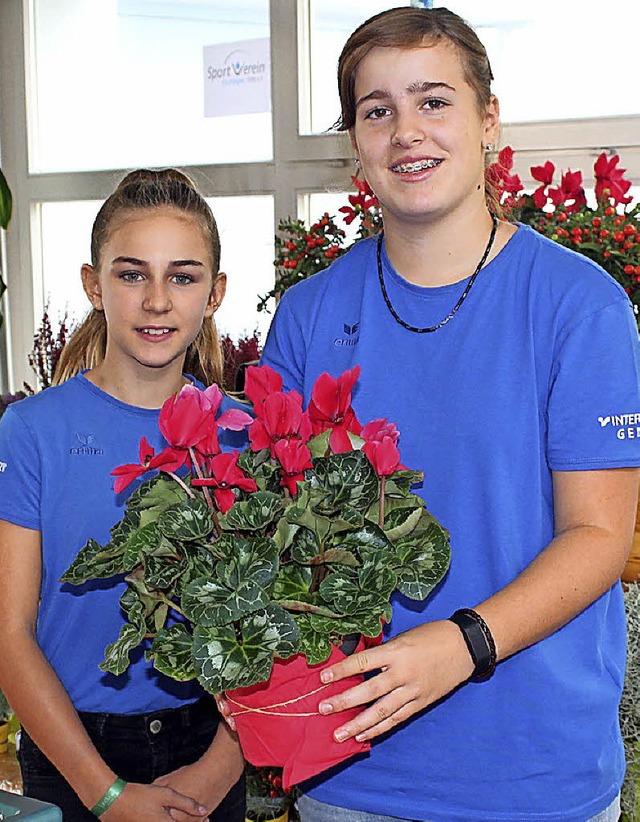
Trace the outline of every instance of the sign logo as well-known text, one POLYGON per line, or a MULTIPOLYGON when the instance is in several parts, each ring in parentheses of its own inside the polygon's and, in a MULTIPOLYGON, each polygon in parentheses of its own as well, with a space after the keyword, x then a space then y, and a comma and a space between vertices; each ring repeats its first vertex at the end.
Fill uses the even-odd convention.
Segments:
POLYGON ((615 436, 620 440, 635 439, 640 439, 640 413, 626 413, 624 414, 613 414, 605 416, 600 416, 596 419, 602 429, 609 427, 615 432, 615 436))
POLYGON ((359 337, 358 333, 361 322, 357 322, 352 324, 343 323, 342 329, 346 337, 338 337, 334 339, 334 346, 339 347, 354 347, 359 341, 359 337))
POLYGON ((95 436, 92 434, 86 434, 75 431, 75 435, 78 445, 72 446, 69 450, 69 454, 77 456, 96 456, 103 455, 104 453, 103 449, 92 445, 95 441, 95 436))
POLYGON ((204 65, 204 98, 205 117, 215 117, 267 112, 271 112, 271 87, 270 42, 268 38, 205 46, 203 51, 204 65))

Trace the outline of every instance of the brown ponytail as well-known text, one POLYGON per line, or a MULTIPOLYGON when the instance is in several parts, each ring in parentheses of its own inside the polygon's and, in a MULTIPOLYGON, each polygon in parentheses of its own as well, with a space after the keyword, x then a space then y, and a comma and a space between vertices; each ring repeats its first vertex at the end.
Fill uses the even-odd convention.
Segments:
MULTIPOLYGON (((190 215, 199 220, 210 244, 214 282, 219 271, 220 255, 220 240, 216 222, 210 208, 189 177, 177 169, 170 168, 160 170, 138 169, 126 175, 113 193, 105 200, 94 221, 91 239, 91 261, 94 268, 99 268, 103 248, 116 221, 124 215, 137 210, 150 210, 158 208, 173 208, 190 215)), ((106 322, 103 312, 93 309, 73 334, 61 354, 54 377, 54 384, 59 384, 82 370, 93 368, 103 361, 106 350, 106 322)), ((215 323, 212 319, 205 319, 197 337, 187 350, 184 370, 206 384, 215 383, 222 385, 223 376, 222 353, 215 323)))

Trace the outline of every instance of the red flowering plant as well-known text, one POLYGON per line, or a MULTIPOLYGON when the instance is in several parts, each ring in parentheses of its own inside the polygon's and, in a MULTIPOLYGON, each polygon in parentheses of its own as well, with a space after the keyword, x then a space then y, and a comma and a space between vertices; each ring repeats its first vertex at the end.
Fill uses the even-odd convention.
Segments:
POLYGON ((558 184, 554 184, 555 166, 549 161, 530 169, 533 178, 539 184, 531 194, 526 194, 519 176, 513 173, 513 150, 507 146, 499 153, 497 161, 487 168, 487 175, 498 195, 506 217, 529 225, 546 236, 593 259, 621 284, 629 296, 640 324, 640 203, 633 204, 628 193, 632 182, 624 178, 625 169, 619 168, 619 155, 609 156, 605 153, 600 154, 594 165, 594 181, 595 207, 588 204, 581 171, 564 171, 558 184))
POLYGON ((380 641, 382 625, 391 619, 390 598, 394 592, 422 601, 445 575, 449 561, 448 535, 410 489, 423 475, 401 465, 397 426, 383 419, 360 424, 351 404, 359 372, 358 366, 336 378, 324 373, 316 380, 307 409, 297 391, 284 392, 281 377, 269 367, 248 367, 245 391, 253 407, 253 416, 234 410, 219 414, 221 394, 216 385, 203 391, 188 385, 163 405, 159 426, 168 446, 156 455, 143 437, 138 462, 114 468, 116 493, 149 471, 156 472, 130 495, 124 518, 114 526, 106 546, 89 539, 62 579, 74 584, 124 573, 128 586, 120 601, 128 620, 117 639, 107 647, 102 669, 117 675, 128 669, 130 653, 143 642, 156 669, 180 681, 196 678, 210 693, 226 692, 246 758, 255 765, 282 766, 285 788, 369 747, 366 742, 335 743, 331 734, 346 717, 319 715, 319 700, 346 688, 355 681, 320 685, 319 668, 344 657, 345 637, 357 648, 380 641), (243 453, 220 451, 218 428, 247 429, 249 445, 243 453))
MULTIPOLYGON (((334 218, 326 211, 318 221, 307 227, 302 220, 287 219, 280 221, 275 239, 277 279, 276 286, 267 294, 259 298, 258 311, 266 310, 271 299, 280 297, 288 287, 326 268, 335 259, 343 255, 354 242, 347 239, 345 231, 339 227, 334 218)), ((346 226, 357 220, 356 241, 378 233, 382 228, 382 219, 378 201, 366 180, 353 176, 351 178, 357 193, 348 195, 348 204, 338 209, 346 226)))

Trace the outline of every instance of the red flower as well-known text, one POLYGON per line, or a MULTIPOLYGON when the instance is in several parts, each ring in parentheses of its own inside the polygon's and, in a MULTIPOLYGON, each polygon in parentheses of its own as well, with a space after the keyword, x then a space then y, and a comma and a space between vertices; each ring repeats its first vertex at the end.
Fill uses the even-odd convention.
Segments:
POLYGON ((331 429, 330 444, 334 454, 352 450, 351 445, 347 432, 359 434, 362 428, 351 405, 351 392, 360 374, 360 367, 356 366, 342 374, 336 379, 326 373, 321 374, 317 379, 313 387, 308 411, 314 436, 331 429))
POLYGON ((394 473, 400 467, 400 453, 397 446, 392 437, 388 436, 384 436, 379 440, 372 440, 365 443, 363 447, 364 452, 371 463, 375 471, 378 476, 388 476, 394 473))
POLYGON ((114 484, 114 492, 118 494, 128 487, 133 481, 147 472, 155 469, 163 471, 173 472, 179 468, 185 463, 187 456, 187 451, 170 448, 165 449, 156 456, 154 450, 149 444, 145 436, 141 438, 139 449, 139 464, 126 464, 116 467, 110 474, 116 477, 114 484))
POLYGON ((250 366, 246 369, 244 393, 252 403, 257 414, 261 405, 268 395, 273 393, 282 391, 283 385, 282 377, 268 365, 250 366))
POLYGON ((563 210, 568 213, 578 211, 580 207, 586 204, 586 196, 582 184, 582 175, 581 171, 567 171, 562 177, 560 186, 557 188, 549 189, 548 195, 555 206, 563 205, 563 210))
POLYGON ((546 161, 543 166, 534 166, 530 168, 530 172, 533 178, 545 186, 551 185, 555 171, 555 165, 550 161, 546 161))
POLYGON ((622 178, 626 169, 621 169, 616 167, 620 159, 619 155, 615 155, 608 160, 606 153, 602 152, 594 164, 595 188, 596 199, 600 201, 609 197, 613 200, 615 204, 629 204, 632 200, 631 196, 625 196, 631 186, 631 182, 622 178), (608 195, 604 194, 608 190, 608 195))
POLYGON ((279 392, 268 395, 263 401, 257 412, 259 416, 253 422, 249 430, 249 437, 252 451, 257 451, 270 447, 273 456, 273 447, 279 440, 295 438, 306 442, 311 437, 312 429, 308 414, 303 412, 301 395, 297 391, 292 391, 287 394, 279 392))
POLYGON ((212 418, 211 404, 204 392, 192 385, 184 385, 179 392, 168 399, 162 407, 159 419, 159 426, 162 433, 169 444, 174 447, 187 449, 194 446, 207 435, 212 418))
POLYGON ((191 481, 193 486, 205 486, 213 488, 215 501, 221 513, 225 513, 233 506, 235 499, 233 488, 251 492, 257 490, 257 486, 254 480, 246 475, 237 465, 238 452, 232 453, 222 453, 213 457, 209 463, 212 477, 203 479, 195 478, 191 481))
POLYGON ((282 467, 282 474, 280 485, 286 487, 293 497, 297 494, 297 482, 304 479, 304 471, 313 468, 309 447, 300 439, 281 439, 275 443, 273 450, 282 467))
POLYGON ((379 202, 373 191, 366 180, 361 180, 356 176, 352 175, 351 179, 358 190, 357 194, 348 195, 348 200, 351 206, 343 206, 338 210, 347 216, 343 217, 345 224, 350 225, 359 213, 379 206, 379 202))
POLYGON ((509 173, 513 167, 513 157, 514 153, 512 147, 508 146, 501 150, 496 161, 486 168, 486 176, 495 188, 500 192, 505 192, 509 194, 516 194, 523 190, 523 186, 519 175, 509 173))
POLYGON ((216 414, 224 396, 217 385, 213 384, 203 391, 192 385, 185 385, 180 391, 165 402, 160 412, 159 423, 160 430, 169 444, 175 448, 182 449, 196 448, 203 455, 219 454, 218 427, 237 431, 241 430, 252 422, 252 416, 238 409, 228 409, 216 419, 216 414))
POLYGON ((361 435, 366 441, 362 449, 371 463, 378 476, 388 476, 401 467, 400 460, 400 453, 397 447, 399 433, 394 423, 388 423, 387 418, 370 421, 362 430, 361 435))
POLYGON ((399 431, 394 423, 389 423, 386 418, 382 418, 373 420, 366 424, 362 430, 360 436, 367 441, 380 441, 385 437, 390 437, 396 444, 399 438, 399 431))

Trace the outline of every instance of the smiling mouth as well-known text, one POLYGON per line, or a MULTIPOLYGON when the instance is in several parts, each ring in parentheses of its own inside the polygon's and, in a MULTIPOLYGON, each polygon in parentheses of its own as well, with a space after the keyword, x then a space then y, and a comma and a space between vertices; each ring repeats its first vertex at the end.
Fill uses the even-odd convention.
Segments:
POLYGON ((437 167, 443 161, 440 159, 431 158, 427 159, 421 160, 415 162, 399 164, 391 167, 391 170, 398 173, 416 173, 428 169, 437 167))
POLYGON ((151 336, 156 337, 160 337, 171 333, 175 329, 169 328, 138 328, 138 332, 151 336))

